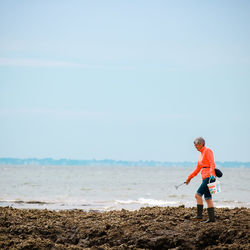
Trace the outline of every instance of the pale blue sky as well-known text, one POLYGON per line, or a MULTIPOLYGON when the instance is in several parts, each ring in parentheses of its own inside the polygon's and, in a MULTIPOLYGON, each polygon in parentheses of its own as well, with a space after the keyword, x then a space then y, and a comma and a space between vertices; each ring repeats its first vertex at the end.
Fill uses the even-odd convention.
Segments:
POLYGON ((182 161, 195 161, 198 155, 193 146, 193 139, 198 136, 204 136, 209 147, 214 150, 215 159, 221 161, 250 161, 250 97, 250 2, 241 0, 187 1, 148 1, 144 0, 112 1, 64 1, 60 0, 48 1, 12 1, 0 1, 0 157, 51 157, 55 158, 137 160, 182 161))

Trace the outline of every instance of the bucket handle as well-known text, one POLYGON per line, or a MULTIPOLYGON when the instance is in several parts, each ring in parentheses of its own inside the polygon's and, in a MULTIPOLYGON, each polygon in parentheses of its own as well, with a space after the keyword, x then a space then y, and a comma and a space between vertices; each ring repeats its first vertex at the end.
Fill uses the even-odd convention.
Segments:
MULTIPOLYGON (((209 180, 208 184, 210 184, 211 178, 209 176, 209 180)), ((214 179, 215 181, 213 182, 216 182, 216 178, 214 179)))

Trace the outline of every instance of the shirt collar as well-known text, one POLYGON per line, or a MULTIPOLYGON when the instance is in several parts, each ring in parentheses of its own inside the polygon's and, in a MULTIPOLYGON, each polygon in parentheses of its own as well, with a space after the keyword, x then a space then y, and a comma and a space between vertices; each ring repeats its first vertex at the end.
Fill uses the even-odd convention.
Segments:
POLYGON ((201 150, 200 152, 203 153, 206 148, 205 145, 201 150))

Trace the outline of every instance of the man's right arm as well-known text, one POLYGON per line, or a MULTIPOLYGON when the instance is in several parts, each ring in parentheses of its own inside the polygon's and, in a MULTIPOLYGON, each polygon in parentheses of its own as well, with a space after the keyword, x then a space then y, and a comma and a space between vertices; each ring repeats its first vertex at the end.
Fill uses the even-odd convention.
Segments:
POLYGON ((197 166, 195 170, 190 174, 185 182, 186 184, 190 184, 189 183, 193 177, 194 178, 200 171, 201 169, 201 165, 200 167, 199 163, 197 163, 197 166))

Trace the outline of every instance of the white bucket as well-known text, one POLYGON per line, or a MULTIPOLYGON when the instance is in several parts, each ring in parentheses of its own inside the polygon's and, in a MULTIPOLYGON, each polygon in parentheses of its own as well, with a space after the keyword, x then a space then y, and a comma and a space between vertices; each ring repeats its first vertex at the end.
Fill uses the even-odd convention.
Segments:
POLYGON ((209 189, 211 195, 214 194, 221 192, 221 188, 220 183, 217 179, 216 181, 212 183, 208 183, 207 185, 209 189))

